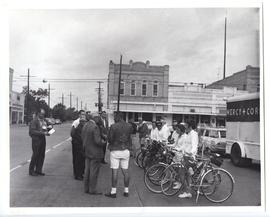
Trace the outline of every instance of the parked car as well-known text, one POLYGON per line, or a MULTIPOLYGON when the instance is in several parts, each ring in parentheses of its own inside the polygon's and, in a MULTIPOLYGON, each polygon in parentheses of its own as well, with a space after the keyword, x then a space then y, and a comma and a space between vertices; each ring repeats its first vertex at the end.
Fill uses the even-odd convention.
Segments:
POLYGON ((204 148, 208 148, 213 152, 219 153, 221 154, 225 154, 226 148, 226 128, 212 128, 208 127, 210 128, 200 128, 198 134, 199 134, 200 142, 199 142, 201 146, 204 145, 204 148))
POLYGON ((55 124, 61 124, 62 123, 60 119, 55 119, 55 124))

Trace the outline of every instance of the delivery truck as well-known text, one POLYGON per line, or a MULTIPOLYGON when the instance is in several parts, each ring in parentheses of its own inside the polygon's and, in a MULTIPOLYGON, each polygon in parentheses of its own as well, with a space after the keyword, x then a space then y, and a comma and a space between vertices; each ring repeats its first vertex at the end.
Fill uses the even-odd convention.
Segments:
POLYGON ((227 99, 227 110, 226 127, 227 131, 226 140, 226 154, 230 155, 232 163, 237 166, 240 166, 252 163, 252 161, 260 162, 260 100, 259 93, 250 93, 241 96, 237 96, 233 97, 227 99))

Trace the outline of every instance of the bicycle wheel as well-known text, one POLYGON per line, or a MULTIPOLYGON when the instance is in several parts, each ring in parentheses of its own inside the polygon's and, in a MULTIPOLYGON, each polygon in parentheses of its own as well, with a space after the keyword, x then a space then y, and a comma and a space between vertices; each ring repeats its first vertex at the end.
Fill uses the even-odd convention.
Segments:
POLYGON ((140 168, 144 168, 142 166, 143 154, 141 150, 137 155, 136 158, 136 163, 140 168))
POLYGON ((174 189, 174 187, 175 183, 180 181, 178 175, 179 171, 179 167, 182 167, 182 164, 176 163, 174 164, 172 164, 165 169, 163 177, 161 181, 161 187, 162 193, 168 196, 172 196, 176 194, 180 191, 180 188, 176 189, 174 189))
POLYGON ((161 181, 164 175, 164 170, 166 169, 167 165, 158 163, 154 165, 149 168, 148 169, 145 173, 144 178, 144 182, 147 188, 152 192, 156 193, 160 193, 162 192, 161 187, 161 181))
POLYGON ((227 171, 221 168, 216 168, 209 170, 204 174, 200 183, 201 189, 204 195, 209 201, 217 203, 220 203, 225 201, 232 195, 234 187, 234 180, 231 174, 227 171))

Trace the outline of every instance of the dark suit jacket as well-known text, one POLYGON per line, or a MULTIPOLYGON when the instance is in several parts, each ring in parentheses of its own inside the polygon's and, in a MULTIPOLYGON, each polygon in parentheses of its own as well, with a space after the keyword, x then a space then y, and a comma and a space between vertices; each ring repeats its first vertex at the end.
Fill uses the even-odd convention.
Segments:
POLYGON ((103 148, 104 144, 101 143, 101 138, 100 131, 98 127, 93 120, 89 120, 84 126, 82 130, 81 137, 82 135, 83 146, 85 150, 85 157, 87 157, 91 159, 100 159, 104 158, 104 153, 103 148))
POLYGON ((33 144, 37 144, 46 143, 45 134, 46 131, 43 130, 40 122, 38 118, 36 118, 32 120, 29 126, 29 134, 31 138, 32 136, 32 142, 33 144))

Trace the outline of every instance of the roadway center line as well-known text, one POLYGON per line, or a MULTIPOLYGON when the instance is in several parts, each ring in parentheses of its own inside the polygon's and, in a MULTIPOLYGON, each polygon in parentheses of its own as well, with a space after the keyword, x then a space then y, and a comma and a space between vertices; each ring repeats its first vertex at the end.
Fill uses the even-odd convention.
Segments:
POLYGON ((11 172, 23 166, 21 165, 19 165, 15 167, 10 170, 10 172, 11 172))
POLYGON ((72 139, 71 138, 70 136, 69 138, 68 138, 65 140, 56 145, 55 144, 52 148, 54 149, 58 147, 59 146, 60 146, 66 142, 72 139))
MULTIPOLYGON (((65 140, 53 146, 52 149, 50 148, 45 151, 45 153, 46 153, 52 150, 53 149, 54 149, 60 146, 61 145, 62 145, 66 142, 72 139, 71 138, 70 136, 69 138, 68 138, 65 140)), ((28 160, 11 169, 10 172, 10 173, 19 168, 23 166, 31 161, 31 159, 28 159, 28 160)))

